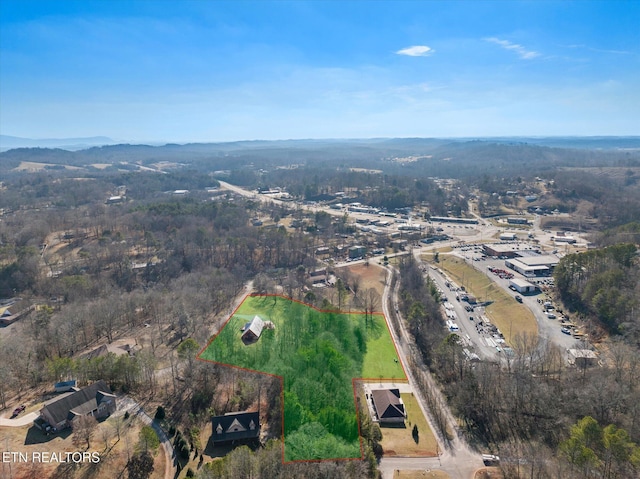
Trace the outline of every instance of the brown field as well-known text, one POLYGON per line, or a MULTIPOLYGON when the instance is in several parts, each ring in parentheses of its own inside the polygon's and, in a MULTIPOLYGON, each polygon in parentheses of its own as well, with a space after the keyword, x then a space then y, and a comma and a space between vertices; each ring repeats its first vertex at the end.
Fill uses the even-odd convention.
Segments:
POLYGON ((396 470, 394 472, 393 479, 449 479, 450 477, 446 472, 439 470, 396 470))
POLYGON ((462 285, 480 301, 492 301, 490 305, 486 307, 486 314, 492 323, 499 328, 504 335, 506 343, 513 346, 516 334, 538 336, 537 322, 529 309, 519 303, 488 277, 483 273, 468 265, 462 260, 456 257, 446 256, 440 256, 439 266, 449 274, 458 284, 462 285))
MULTIPOLYGON (((432 457, 437 455, 437 442, 415 398, 412 394, 408 394, 402 393, 401 396, 407 412, 407 419, 405 422, 405 427, 381 427, 382 437, 381 445, 386 456, 419 457, 432 457), (415 424, 418 428, 418 443, 413 439, 412 430, 415 424)), ((429 476, 417 476, 420 477, 431 477, 429 476)))
POLYGON ((499 467, 486 467, 482 468, 475 472, 474 479, 503 479, 504 477, 499 467))
MULTIPOLYGON (((15 479, 30 477, 46 478, 54 476, 67 479, 91 477, 93 479, 110 479, 127 476, 125 470, 129 454, 135 450, 142 423, 136 420, 126 422, 122 427, 119 441, 114 426, 114 417, 99 423, 92 440, 88 452, 97 452, 101 458, 98 463, 87 462, 76 468, 68 468, 68 465, 55 462, 32 462, 33 453, 50 452, 62 453, 66 452, 85 451, 86 443, 78 446, 73 444, 73 435, 69 429, 56 435, 47 436, 34 426, 17 427, 0 427, 0 435, 3 439, 2 444, 3 450, 26 454, 28 462, 11 462, 11 476, 9 474, 9 463, 0 464, 0 477, 11 477, 15 479)), ((150 479, 164 479, 165 455, 161 445, 154 455, 154 470, 150 479)))
MULTIPOLYGON (((14 168, 14 171, 22 171, 35 172, 44 170, 48 166, 57 166, 59 165, 43 163, 36 162, 22 161, 18 167, 14 168)), ((62 165, 65 169, 74 170, 78 170, 83 169, 79 167, 66 165, 62 165)))
POLYGON ((360 278, 360 291, 364 292, 370 288, 374 289, 382 296, 384 290, 384 286, 386 278, 386 270, 370 261, 368 267, 364 264, 358 264, 347 267, 350 273, 360 278))

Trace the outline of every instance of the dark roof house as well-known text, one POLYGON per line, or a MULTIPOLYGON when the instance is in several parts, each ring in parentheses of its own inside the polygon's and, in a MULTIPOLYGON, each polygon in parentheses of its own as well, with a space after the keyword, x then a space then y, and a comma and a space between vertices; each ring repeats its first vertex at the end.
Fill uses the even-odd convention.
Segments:
POLYGON ((85 388, 62 395, 45 403, 41 411, 41 417, 53 427, 59 430, 72 425, 75 418, 80 416, 91 415, 97 418, 105 417, 114 412, 116 408, 116 396, 111 391, 104 380, 100 380, 85 388))
POLYGON ((225 443, 233 443, 237 441, 245 442, 258 439, 260 432, 259 412, 237 412, 235 413, 228 413, 222 416, 216 416, 212 418, 212 440, 214 445, 225 443))
POLYGON ((406 417, 406 411, 400 395, 399 389, 382 389, 380 390, 372 390, 371 395, 374 407, 380 423, 394 423, 403 422, 406 417))

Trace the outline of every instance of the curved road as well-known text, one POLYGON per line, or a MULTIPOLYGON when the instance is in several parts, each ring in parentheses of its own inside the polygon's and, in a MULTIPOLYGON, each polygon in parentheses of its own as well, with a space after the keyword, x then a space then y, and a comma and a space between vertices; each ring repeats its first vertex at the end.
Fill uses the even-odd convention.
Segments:
MULTIPOLYGON (((392 479, 395 470, 429 470, 438 469, 447 472, 452 479, 468 479, 473 478, 475 471, 483 466, 481 454, 472 451, 462 438, 455 419, 428 370, 423 370, 422 373, 430 388, 436 395, 440 407, 445 413, 448 425, 448 429, 455 432, 454 438, 447 442, 438 433, 428 413, 427 403, 421 391, 414 387, 413 391, 422 411, 437 439, 440 455, 434 458, 406 458, 394 457, 381 459, 379 467, 383 478, 392 479)), ((399 282, 395 281, 395 286, 392 291, 390 279, 394 273, 391 268, 387 268, 388 276, 383 296, 382 307, 386 318, 391 318, 392 314, 397 316, 397 323, 400 330, 396 331, 391 322, 387 319, 390 332, 397 346, 399 355, 404 365, 410 384, 417 384, 412 370, 408 367, 409 363, 407 359, 412 353, 413 342, 396 310, 399 282)))

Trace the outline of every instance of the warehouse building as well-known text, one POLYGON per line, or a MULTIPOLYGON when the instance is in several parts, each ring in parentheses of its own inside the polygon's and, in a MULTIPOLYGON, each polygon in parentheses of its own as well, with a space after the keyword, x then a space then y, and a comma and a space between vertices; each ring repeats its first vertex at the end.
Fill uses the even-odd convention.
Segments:
POLYGON ((537 286, 525 280, 523 280, 518 278, 514 278, 509 280, 509 286, 522 294, 527 294, 536 292, 537 286))
POLYGON ((518 250, 522 249, 524 245, 514 244, 483 244, 483 251, 487 256, 491 256, 512 258, 517 257, 518 250))
POLYGON ((555 255, 545 255, 523 256, 515 255, 517 256, 506 260, 505 265, 509 268, 521 274, 526 277, 549 276, 557 265, 559 260, 555 255))

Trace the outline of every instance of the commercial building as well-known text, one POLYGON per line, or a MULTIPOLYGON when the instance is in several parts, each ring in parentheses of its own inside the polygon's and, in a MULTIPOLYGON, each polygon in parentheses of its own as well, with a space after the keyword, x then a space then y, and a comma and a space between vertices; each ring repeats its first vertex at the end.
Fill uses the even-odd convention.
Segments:
POLYGON ((505 265, 509 268, 527 277, 545 276, 549 276, 560 260, 554 255, 541 255, 523 256, 517 255, 514 257, 505 261, 505 265))
POLYGON ((519 292, 523 294, 533 293, 537 290, 537 286, 527 281, 518 278, 514 278, 509 280, 509 286, 519 292))
POLYGON ((523 248, 523 246, 519 244, 494 244, 490 243, 483 245, 483 252, 488 256, 492 256, 512 258, 517 256, 519 250, 523 248))
POLYGON ((450 217, 431 216, 430 221, 435 222, 444 222, 462 224, 478 224, 478 220, 473 218, 450 217))

